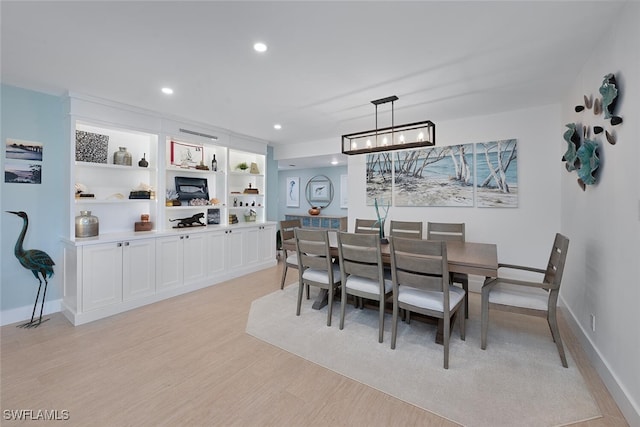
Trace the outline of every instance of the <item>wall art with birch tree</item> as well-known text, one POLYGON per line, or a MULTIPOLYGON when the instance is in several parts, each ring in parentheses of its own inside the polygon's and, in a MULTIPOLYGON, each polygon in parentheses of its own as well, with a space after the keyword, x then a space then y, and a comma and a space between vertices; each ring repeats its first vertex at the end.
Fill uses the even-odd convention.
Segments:
POLYGON ((443 146, 407 151, 399 151, 395 153, 394 166, 394 206, 434 206, 467 207, 473 206, 473 143, 463 145, 443 146))
POLYGON ((517 155, 517 139, 511 139, 482 143, 477 143, 475 148, 476 154, 476 207, 518 207, 517 155))
POLYGON ((392 191, 392 158, 390 152, 381 152, 373 154, 366 154, 366 205, 373 206, 375 199, 382 200, 391 201, 392 191))

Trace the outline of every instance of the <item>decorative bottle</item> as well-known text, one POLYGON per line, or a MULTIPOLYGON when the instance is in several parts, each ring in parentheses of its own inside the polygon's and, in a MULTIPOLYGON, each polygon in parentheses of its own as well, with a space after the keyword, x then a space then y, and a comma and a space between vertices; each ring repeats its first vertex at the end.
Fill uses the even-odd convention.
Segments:
POLYGON ((99 221, 98 217, 92 215, 91 211, 81 210, 79 216, 76 216, 75 221, 75 236, 79 238, 97 236, 99 233, 99 221))
POLYGON ((143 157, 138 163, 138 166, 141 167, 148 167, 148 161, 146 159, 146 152, 145 154, 144 152, 143 157))
POLYGON ((211 170, 213 171, 217 171, 217 163, 216 156, 214 153, 211 166, 211 170))
POLYGON ((114 153, 114 164, 116 165, 120 165, 131 166, 132 164, 132 158, 131 154, 127 151, 126 147, 119 147, 119 150, 114 153))

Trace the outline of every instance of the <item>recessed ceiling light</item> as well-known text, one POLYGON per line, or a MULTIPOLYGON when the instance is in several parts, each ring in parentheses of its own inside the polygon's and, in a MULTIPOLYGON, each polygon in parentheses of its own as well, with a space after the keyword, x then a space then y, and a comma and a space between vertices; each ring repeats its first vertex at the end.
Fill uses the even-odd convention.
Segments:
POLYGON ((274 124, 273 128, 277 130, 283 129, 281 128, 283 127, 279 124, 274 124))
POLYGON ((339 162, 336 160, 332 160, 334 161, 331 161, 332 166, 333 165, 337 165, 339 162))
POLYGON ((173 94, 173 89, 172 89, 168 87, 164 87, 160 90, 165 94, 169 95, 173 94))
POLYGON ((253 47, 255 51, 260 52, 266 52, 267 50, 267 45, 261 42, 256 42, 253 47))

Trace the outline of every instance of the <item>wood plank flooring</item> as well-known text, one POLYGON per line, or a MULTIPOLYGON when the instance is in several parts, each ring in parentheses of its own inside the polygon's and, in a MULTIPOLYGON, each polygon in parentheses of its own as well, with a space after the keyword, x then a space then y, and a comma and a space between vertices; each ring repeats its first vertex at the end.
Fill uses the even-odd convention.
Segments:
MULTIPOLYGON (((5 410, 68 410, 69 421, 56 421, 57 425, 98 426, 320 426, 328 425, 377 426, 401 425, 452 426, 456 424, 300 358, 244 333, 251 301, 279 289, 282 263, 276 267, 75 328, 59 313, 49 316, 51 320, 36 329, 27 330, 8 325, 1 328, 1 367, 0 403, 3 426, 18 424, 6 419, 5 410)), ((591 427, 628 425, 562 318, 561 330, 568 350, 576 361, 604 417, 577 425, 591 427)), ((296 281, 298 271, 291 269, 286 283, 296 281)), ((479 295, 473 294, 470 303, 479 305, 479 295)), ((43 421, 32 421, 32 425, 43 425, 43 421)))

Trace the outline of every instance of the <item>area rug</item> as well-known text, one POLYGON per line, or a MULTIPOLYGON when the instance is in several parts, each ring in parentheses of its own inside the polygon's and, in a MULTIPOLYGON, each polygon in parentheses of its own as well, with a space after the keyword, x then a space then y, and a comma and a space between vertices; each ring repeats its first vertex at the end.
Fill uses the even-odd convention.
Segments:
POLYGON ((487 350, 480 350, 480 329, 479 298, 470 301, 470 317, 467 321, 466 341, 461 341, 457 322, 453 329, 450 347, 449 370, 443 369, 443 346, 435 344, 436 325, 414 320, 409 324, 399 322, 396 350, 391 350, 391 314, 385 317, 384 343, 378 343, 378 312, 373 309, 355 309, 350 303, 347 307, 344 330, 339 330, 339 302, 334 308, 331 328, 326 326, 327 307, 318 311, 311 308, 313 300, 304 299, 300 317, 295 315, 297 285, 292 285, 253 301, 245 331, 255 337, 380 391, 465 426, 557 426, 600 417, 599 410, 571 356, 567 353, 569 368, 563 368, 544 319, 523 317, 508 313, 491 317, 487 350))

